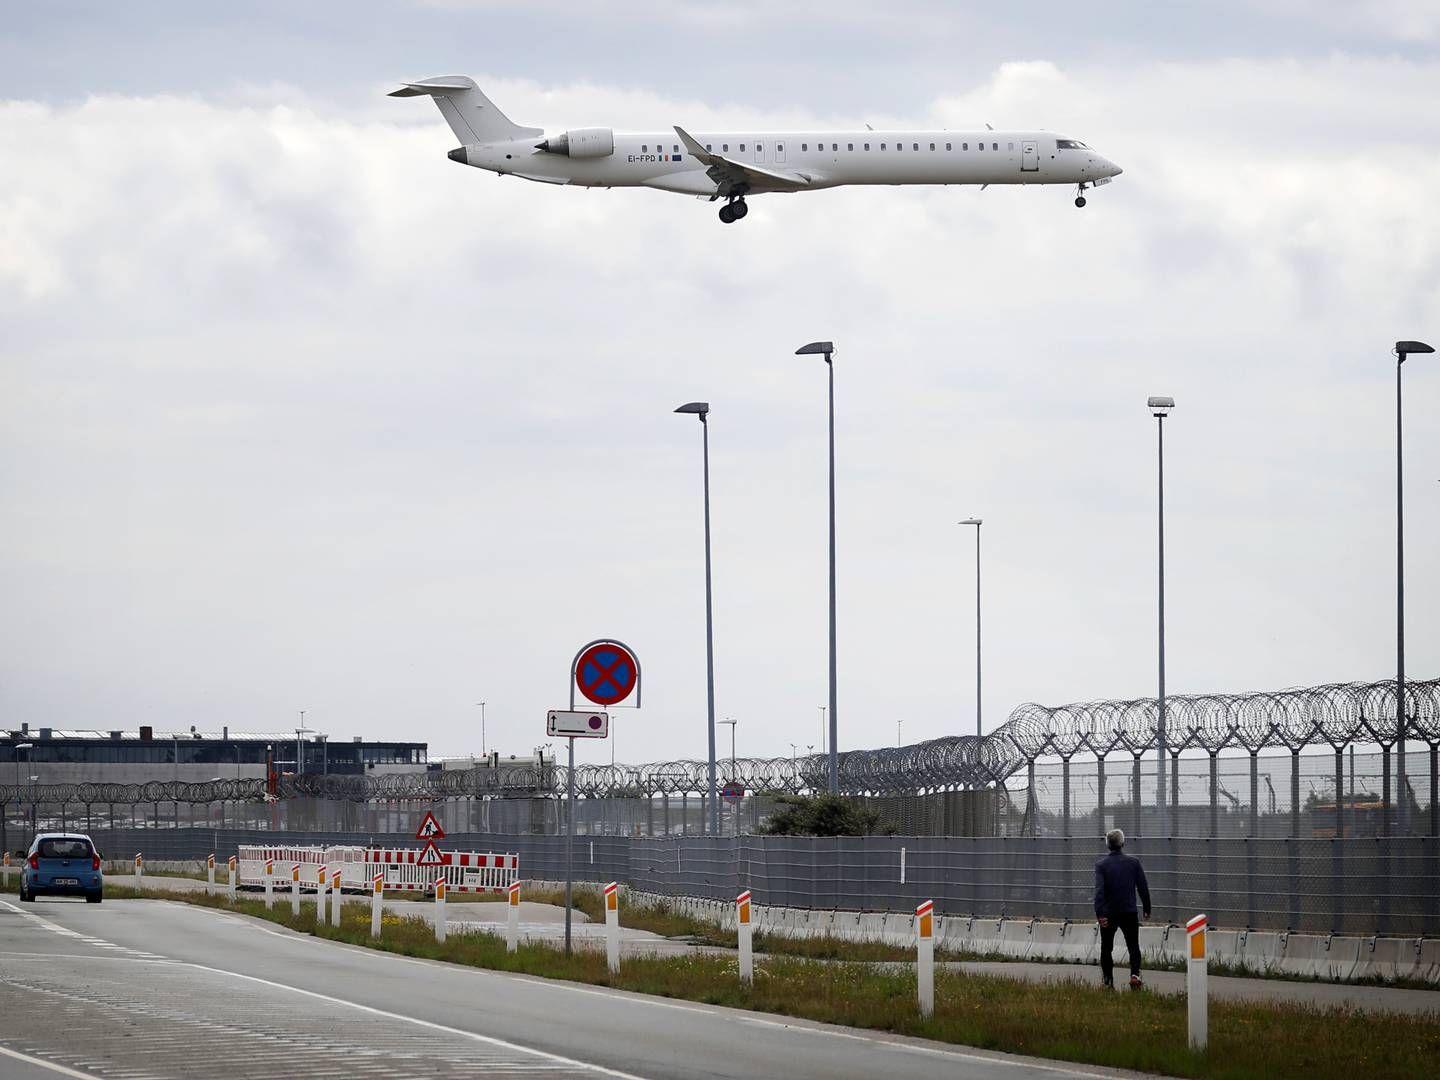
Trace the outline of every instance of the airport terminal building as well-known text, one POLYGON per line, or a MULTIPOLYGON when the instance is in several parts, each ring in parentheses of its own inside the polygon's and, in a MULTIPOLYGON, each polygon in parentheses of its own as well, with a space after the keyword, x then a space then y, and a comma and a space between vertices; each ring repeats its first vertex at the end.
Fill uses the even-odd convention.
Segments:
POLYGON ((319 733, 272 732, 268 733, 200 732, 196 728, 174 731, 143 726, 135 730, 68 730, 24 724, 14 729, 0 728, 0 782, 69 783, 140 783, 167 779, 193 783, 221 779, 258 779, 296 773, 351 775, 423 772, 430 768, 427 743, 402 741, 336 740, 319 733))

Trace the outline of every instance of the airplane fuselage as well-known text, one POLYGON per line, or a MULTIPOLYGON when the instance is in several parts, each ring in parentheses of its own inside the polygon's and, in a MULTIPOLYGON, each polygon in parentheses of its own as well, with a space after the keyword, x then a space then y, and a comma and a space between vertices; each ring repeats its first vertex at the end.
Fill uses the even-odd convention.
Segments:
MULTIPOLYGON (((742 162, 798 174, 808 181, 802 188, 773 188, 777 191, 850 185, 965 184, 1094 184, 1120 172, 1112 163, 1086 146, 1057 146, 1075 141, 1036 131, 863 131, 822 132, 694 133, 694 137, 709 152, 742 162)), ((491 171, 545 182, 592 187, 645 187, 706 197, 715 196, 717 184, 673 132, 616 132, 613 153, 593 158, 575 158, 536 150, 534 138, 465 146, 465 163, 491 171)))

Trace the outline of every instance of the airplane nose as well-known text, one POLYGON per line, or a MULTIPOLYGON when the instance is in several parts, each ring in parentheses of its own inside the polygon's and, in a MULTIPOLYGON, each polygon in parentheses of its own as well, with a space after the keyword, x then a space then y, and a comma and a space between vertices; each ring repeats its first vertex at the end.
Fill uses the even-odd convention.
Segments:
POLYGON ((1106 175, 1113 177, 1123 174, 1123 169, 1119 166, 1107 160, 1106 163, 1106 175))
POLYGON ((450 151, 447 156, 450 160, 464 164, 468 164, 468 157, 466 147, 462 146, 450 151))

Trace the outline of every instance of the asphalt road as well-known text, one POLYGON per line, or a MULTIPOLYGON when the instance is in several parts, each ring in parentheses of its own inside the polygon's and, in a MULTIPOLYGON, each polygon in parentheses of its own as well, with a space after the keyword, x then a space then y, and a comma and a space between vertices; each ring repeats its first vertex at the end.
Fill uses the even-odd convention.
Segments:
POLYGON ((463 1077, 638 1077, 683 1080, 728 1077, 918 1080, 939 1077, 1014 1079, 1119 1074, 736 1010, 648 997, 595 987, 462 968, 318 940, 233 914, 162 901, 110 901, 98 907, 64 900, 23 905, 0 898, 0 1077, 10 1080, 49 1080, 65 1075, 113 1080, 172 1080, 214 1073, 235 1080, 281 1076, 447 1080, 463 1077))

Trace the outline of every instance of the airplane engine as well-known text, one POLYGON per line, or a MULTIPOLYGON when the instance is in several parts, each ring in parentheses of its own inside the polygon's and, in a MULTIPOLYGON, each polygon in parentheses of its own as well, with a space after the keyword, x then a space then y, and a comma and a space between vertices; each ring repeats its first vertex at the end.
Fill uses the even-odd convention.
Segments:
POLYGON ((594 158, 608 156, 614 152, 613 130, 609 128, 588 128, 571 130, 548 138, 536 145, 536 149, 546 152, 577 158, 594 158))

